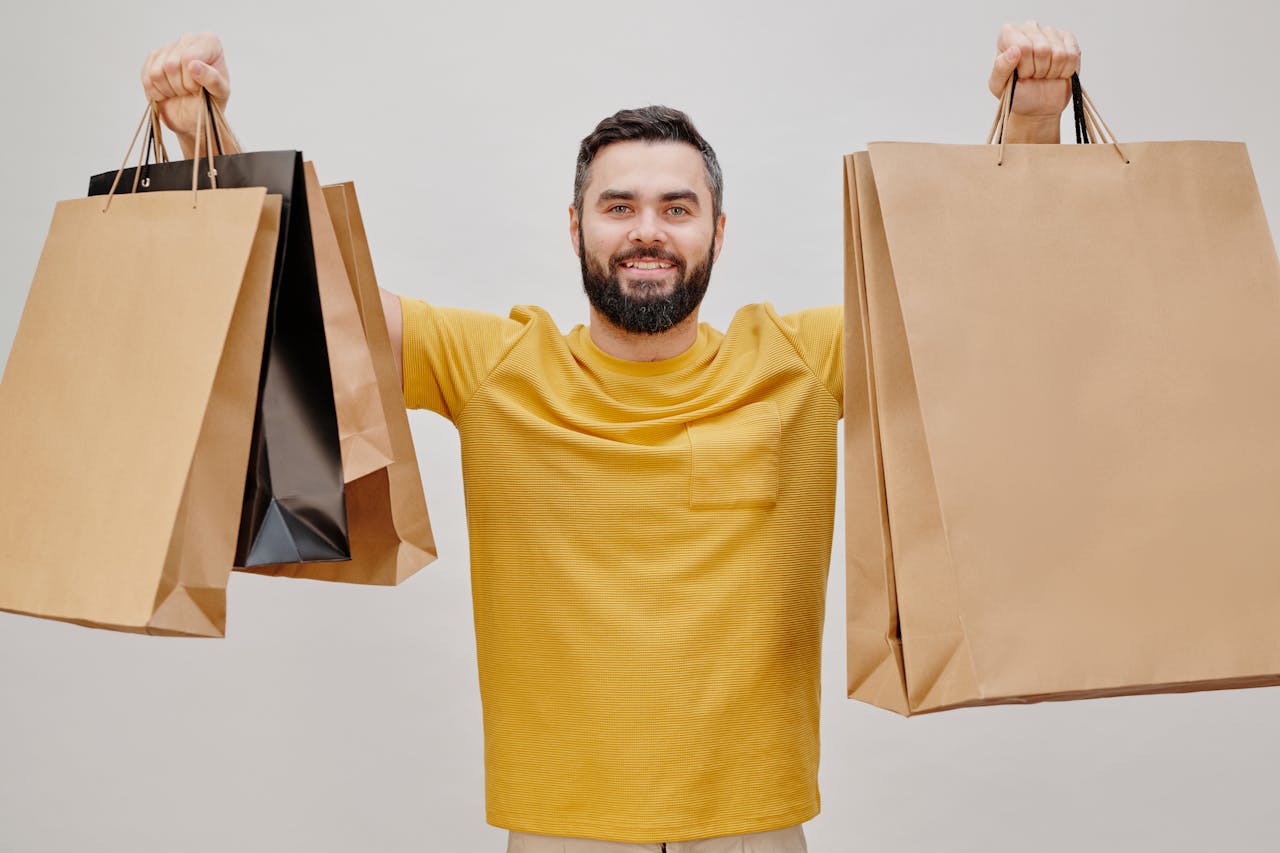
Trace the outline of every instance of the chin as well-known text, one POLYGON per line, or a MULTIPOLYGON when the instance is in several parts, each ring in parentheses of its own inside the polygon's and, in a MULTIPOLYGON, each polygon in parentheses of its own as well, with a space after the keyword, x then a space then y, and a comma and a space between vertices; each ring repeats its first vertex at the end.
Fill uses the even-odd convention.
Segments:
POLYGON ((640 294, 665 294, 675 289, 675 281, 636 280, 623 278, 620 283, 624 291, 640 294))

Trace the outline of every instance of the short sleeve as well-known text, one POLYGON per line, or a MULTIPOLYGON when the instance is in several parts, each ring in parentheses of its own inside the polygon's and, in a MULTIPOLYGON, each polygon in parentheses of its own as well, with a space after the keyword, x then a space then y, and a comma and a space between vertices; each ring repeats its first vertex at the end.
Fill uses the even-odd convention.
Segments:
POLYGON ((778 320, 780 328, 792 343, 799 355, 815 374, 839 405, 843 416, 843 306, 836 305, 805 310, 780 316, 778 320))
POLYGON ((527 327, 514 319, 467 309, 437 307, 420 300, 401 296, 403 331, 404 397, 407 408, 432 410, 455 422, 478 388, 518 341, 527 327))

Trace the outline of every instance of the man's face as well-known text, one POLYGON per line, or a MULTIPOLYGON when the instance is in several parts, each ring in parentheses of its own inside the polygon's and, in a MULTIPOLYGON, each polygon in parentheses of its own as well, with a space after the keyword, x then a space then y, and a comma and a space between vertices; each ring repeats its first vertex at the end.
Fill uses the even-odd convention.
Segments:
POLYGON ((608 145, 596 154, 583 198, 581 215, 570 209, 570 231, 582 267, 584 288, 592 305, 610 324, 631 333, 654 334, 666 331, 694 313, 708 286, 711 269, 721 245, 725 217, 715 217, 703 159, 698 149, 686 143, 625 141, 608 145))

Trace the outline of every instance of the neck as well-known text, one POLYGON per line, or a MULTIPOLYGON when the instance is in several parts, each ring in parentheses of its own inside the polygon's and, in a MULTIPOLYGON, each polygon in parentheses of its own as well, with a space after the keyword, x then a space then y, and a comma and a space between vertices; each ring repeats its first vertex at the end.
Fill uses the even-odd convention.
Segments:
POLYGON ((675 357, 687 351, 697 341, 698 329, 697 310, 678 324, 665 332, 654 334, 638 334, 625 331, 609 322, 592 307, 590 313, 589 333, 592 341, 601 351, 616 358, 640 362, 651 362, 675 357))

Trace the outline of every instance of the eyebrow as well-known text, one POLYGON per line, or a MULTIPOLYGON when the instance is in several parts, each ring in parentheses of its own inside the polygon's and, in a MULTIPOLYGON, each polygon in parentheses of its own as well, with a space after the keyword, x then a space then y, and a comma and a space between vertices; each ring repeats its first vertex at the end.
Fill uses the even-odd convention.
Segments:
POLYGON ((697 195, 692 189, 683 189, 666 193, 661 196, 662 202, 683 201, 696 204, 699 200, 697 195))
MULTIPOLYGON (((699 202, 697 194, 691 189, 686 188, 667 192, 661 195, 660 200, 664 202, 681 201, 694 204, 699 202)), ((598 198, 598 203, 613 201, 631 201, 636 198, 636 194, 630 190, 608 189, 601 192, 598 198)))

